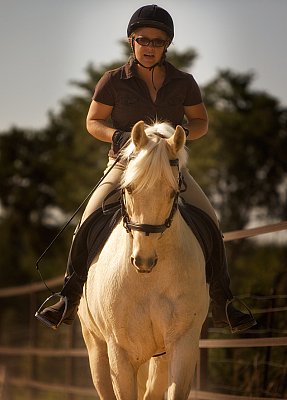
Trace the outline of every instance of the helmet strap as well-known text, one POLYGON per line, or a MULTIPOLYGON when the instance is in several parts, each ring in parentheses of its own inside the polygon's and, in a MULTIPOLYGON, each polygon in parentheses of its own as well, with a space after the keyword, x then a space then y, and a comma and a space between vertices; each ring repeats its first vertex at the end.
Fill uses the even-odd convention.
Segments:
POLYGON ((157 90, 154 83, 154 70, 156 66, 160 66, 164 65, 165 61, 166 53, 167 49, 166 47, 159 62, 156 63, 150 67, 147 67, 140 62, 136 57, 134 47, 134 42, 135 40, 133 36, 132 38, 132 42, 131 46, 132 50, 132 55, 135 62, 137 64, 146 69, 147 69, 152 72, 152 84, 155 90, 157 90))

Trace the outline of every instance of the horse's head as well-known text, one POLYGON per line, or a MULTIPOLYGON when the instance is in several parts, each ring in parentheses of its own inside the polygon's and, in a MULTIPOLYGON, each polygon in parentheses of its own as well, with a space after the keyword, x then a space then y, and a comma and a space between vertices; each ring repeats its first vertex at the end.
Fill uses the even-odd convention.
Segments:
POLYGON ((141 120, 133 127, 131 135, 132 142, 123 155, 129 160, 122 181, 122 199, 124 219, 124 224, 128 232, 132 235, 133 241, 131 260, 138 272, 151 272, 155 266, 158 258, 156 249, 158 240, 166 229, 170 227, 174 215, 177 209, 177 201, 180 190, 181 182, 180 168, 186 163, 186 151, 184 150, 185 138, 185 131, 178 125, 175 130, 169 125, 164 123, 146 127, 141 120))

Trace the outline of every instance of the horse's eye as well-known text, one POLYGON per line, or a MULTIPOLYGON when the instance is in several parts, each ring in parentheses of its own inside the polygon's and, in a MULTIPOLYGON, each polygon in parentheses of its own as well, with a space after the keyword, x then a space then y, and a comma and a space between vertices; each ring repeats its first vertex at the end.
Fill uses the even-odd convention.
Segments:
POLYGON ((127 190, 128 194, 132 194, 132 189, 131 185, 126 187, 126 192, 127 190))
POLYGON ((176 195, 177 191, 176 193, 176 190, 173 190, 170 195, 170 198, 173 199, 176 195))

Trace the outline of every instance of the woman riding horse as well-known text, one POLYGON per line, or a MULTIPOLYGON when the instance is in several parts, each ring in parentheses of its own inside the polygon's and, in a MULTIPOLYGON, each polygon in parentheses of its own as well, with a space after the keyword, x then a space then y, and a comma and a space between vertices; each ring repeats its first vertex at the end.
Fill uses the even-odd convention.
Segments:
MULTIPOLYGON (((111 165, 124 144, 129 140, 131 130, 135 123, 142 120, 146 123, 153 121, 168 121, 174 126, 183 124, 187 140, 195 140, 206 134, 208 129, 208 117, 198 85, 192 75, 177 69, 165 60, 166 52, 174 37, 174 27, 172 18, 166 10, 155 5, 147 5, 140 8, 132 15, 127 28, 127 34, 132 53, 130 60, 124 65, 114 70, 106 72, 97 84, 87 117, 87 131, 97 139, 112 143, 108 166, 111 165), (112 125, 108 124, 111 118, 112 125)), ((244 313, 235 308, 232 302, 234 298, 230 288, 230 280, 225 256, 219 268, 213 264, 210 285, 211 306, 214 325, 218 327, 229 326, 232 332, 240 332, 254 326, 256 322, 250 313, 244 313)), ((62 323, 71 324, 76 316, 87 272, 75 271, 70 257, 60 301, 36 313, 36 317, 54 329, 62 323)), ((92 195, 82 217, 81 225, 97 210, 102 208, 103 199, 118 186, 127 164, 120 160, 92 195)), ((181 195, 185 202, 198 208, 208 215, 218 228, 218 220, 212 206, 202 190, 184 167, 181 172, 187 188, 181 195)), ((221 238, 218 247, 224 246, 221 238)))
POLYGON ((187 152, 185 148, 185 132, 181 126, 174 128, 166 123, 159 123, 149 126, 140 121, 132 128, 131 143, 122 152, 122 158, 128 161, 121 182, 121 204, 123 223, 118 223, 101 250, 92 261, 78 311, 84 340, 87 347, 93 383, 101 400, 143 400, 151 399, 186 400, 190 392, 198 357, 200 331, 208 313, 209 297, 205 269, 205 259, 199 243, 181 213, 182 201, 179 197, 184 187, 181 171, 187 161, 187 152))

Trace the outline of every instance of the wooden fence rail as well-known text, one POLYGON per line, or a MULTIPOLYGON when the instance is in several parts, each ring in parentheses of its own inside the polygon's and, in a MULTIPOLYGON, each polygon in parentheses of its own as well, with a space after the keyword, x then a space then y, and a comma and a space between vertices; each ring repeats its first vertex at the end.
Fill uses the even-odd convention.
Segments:
MULTIPOLYGON (((232 348, 277 347, 287 346, 287 337, 269 337, 271 338, 233 339, 201 339, 199 345, 200 349, 215 348, 232 348)), ((87 357, 88 355, 86 348, 72 349, 55 349, 47 348, 25 347, 0 347, 0 355, 21 356, 28 356, 55 357, 87 357)))

